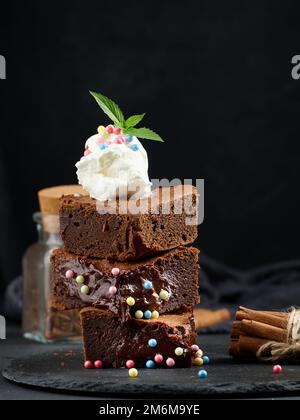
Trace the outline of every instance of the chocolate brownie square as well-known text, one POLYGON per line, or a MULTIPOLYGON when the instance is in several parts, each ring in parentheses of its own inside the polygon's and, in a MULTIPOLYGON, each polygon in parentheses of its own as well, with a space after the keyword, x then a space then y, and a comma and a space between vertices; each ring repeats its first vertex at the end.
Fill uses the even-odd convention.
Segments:
POLYGON ((193 243, 197 237, 197 206, 198 198, 196 186, 177 186, 166 188, 158 188, 152 192, 151 197, 135 202, 124 200, 101 202, 86 196, 66 196, 61 199, 60 216, 60 229, 65 248, 69 252, 79 255, 97 258, 103 258, 123 261, 139 259, 149 255, 168 250, 184 245, 193 243))

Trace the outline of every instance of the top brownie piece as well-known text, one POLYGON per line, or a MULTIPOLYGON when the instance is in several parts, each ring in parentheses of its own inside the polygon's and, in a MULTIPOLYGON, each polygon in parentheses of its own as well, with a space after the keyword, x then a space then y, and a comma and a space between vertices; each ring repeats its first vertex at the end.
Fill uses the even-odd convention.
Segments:
POLYGON ((169 250, 179 246, 193 243, 197 237, 197 202, 198 198, 196 186, 177 186, 176 187, 160 188, 154 190, 151 197, 136 202, 138 209, 131 207, 131 201, 121 200, 106 202, 100 202, 85 196, 65 196, 61 198, 60 217, 60 224, 61 234, 66 250, 74 254, 96 258, 103 258, 124 261, 136 260, 155 253, 169 250))

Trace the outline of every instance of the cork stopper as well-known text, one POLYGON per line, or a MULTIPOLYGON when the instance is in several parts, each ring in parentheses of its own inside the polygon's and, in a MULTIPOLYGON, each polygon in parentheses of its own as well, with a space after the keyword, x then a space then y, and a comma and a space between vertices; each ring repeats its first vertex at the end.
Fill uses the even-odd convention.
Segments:
POLYGON ((79 185, 64 185, 62 186, 57 186, 44 189, 39 191, 38 194, 39 204, 42 215, 44 229, 48 232, 53 233, 59 232, 59 219, 58 217, 60 205, 60 198, 64 195, 68 195, 79 194, 87 197, 88 193, 79 185))

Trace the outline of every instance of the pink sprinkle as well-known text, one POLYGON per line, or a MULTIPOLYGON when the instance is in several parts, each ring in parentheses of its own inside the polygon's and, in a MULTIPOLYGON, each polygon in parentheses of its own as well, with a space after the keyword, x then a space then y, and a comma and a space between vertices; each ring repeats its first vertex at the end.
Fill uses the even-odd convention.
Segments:
POLYGON ((91 154, 92 152, 88 149, 86 149, 84 153, 84 155, 85 157, 91 154))
POLYGON ((175 364, 175 362, 173 358, 168 358, 166 361, 166 365, 169 367, 173 367, 175 364))
POLYGON ((93 363, 90 361, 85 361, 84 366, 84 368, 88 369, 92 369, 93 367, 93 363))
POLYGON ((97 369, 101 369, 103 365, 103 362, 100 360, 96 360, 94 363, 94 367, 97 369))
POLYGON ((127 362, 126 360, 126 367, 129 369, 134 368, 135 364, 136 363, 132 360, 128 360, 127 362))
POLYGON ((111 286, 109 289, 109 294, 111 295, 115 295, 117 292, 117 288, 115 286, 111 286))
POLYGON ((112 134, 114 132, 114 128, 113 125, 109 125, 106 127, 106 131, 108 134, 112 134))
POLYGON ((116 127, 114 127, 113 132, 114 134, 119 135, 121 133, 121 129, 116 127))
POLYGON ((160 354, 156 354, 154 358, 154 361, 157 363, 161 363, 163 360, 163 356, 160 354))
POLYGON ((72 270, 68 270, 65 274, 66 278, 69 279, 73 278, 75 274, 72 270))
POLYGON ((116 277, 117 276, 120 274, 120 269, 118 268, 113 268, 111 271, 112 275, 116 277))
POLYGON ((97 144, 95 145, 99 145, 104 143, 105 141, 104 137, 100 135, 99 137, 98 135, 98 137, 95 143, 97 144))
POLYGON ((115 143, 118 144, 123 144, 123 140, 122 136, 117 136, 115 139, 115 143))
POLYGON ((275 374, 279 374, 282 373, 282 369, 283 370, 281 366, 280 365, 276 365, 273 367, 273 371, 275 374))
POLYGON ((191 350, 195 352, 197 352, 199 349, 199 347, 195 344, 191 346, 191 350))

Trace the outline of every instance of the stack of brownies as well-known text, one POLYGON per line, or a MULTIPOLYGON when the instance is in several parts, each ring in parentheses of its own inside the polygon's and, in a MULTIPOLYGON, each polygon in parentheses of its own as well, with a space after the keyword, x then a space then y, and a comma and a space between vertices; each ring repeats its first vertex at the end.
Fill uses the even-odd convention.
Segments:
POLYGON ((186 189, 182 186, 155 189, 150 198, 139 200, 140 208, 147 204, 149 212, 120 212, 124 200, 119 200, 108 205, 115 204, 116 212, 102 211, 98 201, 86 196, 71 195, 61 198, 60 226, 64 247, 53 252, 52 257, 52 306, 61 310, 80 309, 85 361, 92 363, 99 360, 104 367, 125 367, 128 360, 133 360, 136 367, 151 366, 146 362, 153 361, 151 367, 190 367, 197 354, 193 313, 193 306, 199 302, 198 285, 198 252, 196 248, 185 246, 194 242, 197 236, 197 224, 193 222, 197 216, 197 191, 195 187, 186 189))

